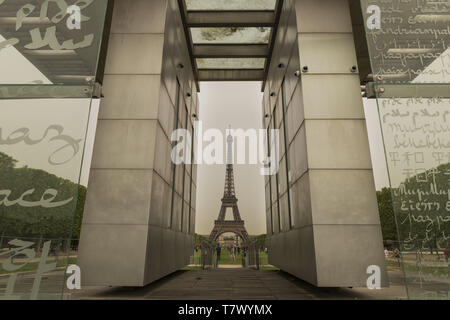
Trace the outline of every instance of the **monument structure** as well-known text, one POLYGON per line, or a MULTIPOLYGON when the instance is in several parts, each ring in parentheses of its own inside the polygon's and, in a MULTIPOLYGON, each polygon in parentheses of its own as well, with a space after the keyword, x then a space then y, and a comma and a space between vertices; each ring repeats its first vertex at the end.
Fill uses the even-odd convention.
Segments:
MULTIPOLYGON (((80 29, 75 28, 70 14, 53 1, 27 5, 25 0, 0 1, 0 45, 2 57, 0 95, 2 111, 0 153, 1 190, 2 234, 12 247, 24 241, 45 259, 57 242, 69 244, 79 236, 71 231, 83 192, 87 192, 80 232, 77 263, 82 271, 82 286, 144 286, 189 265, 195 242, 197 179, 197 165, 175 164, 171 161, 173 131, 186 128, 196 138, 195 122, 200 118, 198 92, 203 81, 261 81, 263 94, 261 124, 269 136, 278 129, 280 151, 276 174, 265 177, 265 204, 269 263, 318 287, 367 287, 368 270, 380 270, 381 286, 389 284, 362 95, 377 102, 394 206, 400 250, 407 253, 428 248, 432 235, 440 246, 447 246, 449 235, 449 154, 448 129, 450 57, 448 30, 449 2, 424 0, 419 3, 394 0, 271 0, 264 1, 108 0, 86 1, 80 8, 83 19, 80 29), (62 143, 53 150, 45 140, 33 140, 45 133, 49 143, 62 143), (420 218, 426 214, 433 222, 433 230, 420 218), (434 195, 425 200, 423 193, 434 195)), ((30 273, 14 267, 7 282, 0 284, 0 292, 31 299, 61 297, 65 269, 60 268, 57 281, 53 269, 43 274, 29 264, 30 273), (37 279, 33 293, 28 285, 32 271, 37 279), (59 289, 39 292, 37 286, 59 289)), ((233 165, 228 162, 222 206, 211 237, 233 231, 245 240, 248 236, 238 210, 233 178, 233 165), (233 221, 225 221, 225 211, 233 209, 233 221)), ((409 271, 404 269, 410 297, 441 296, 441 292, 407 282, 409 271)), ((9 260, 1 257, 0 263, 5 271, 9 260)), ((68 256, 70 247, 66 244, 60 255, 68 256)), ((427 283, 430 273, 420 279, 427 283)), ((57 3, 82 3, 74 0, 57 3)))
POLYGON ((222 203, 218 218, 215 222, 214 227, 210 235, 210 240, 215 241, 221 234, 229 232, 235 233, 237 235, 244 241, 248 240, 248 234, 244 226, 244 222, 241 218, 237 204, 238 200, 236 196, 234 184, 233 163, 233 137, 228 134, 227 141, 227 159, 225 180, 224 193, 222 200, 221 198, 222 203), (233 220, 225 220, 227 208, 231 208, 233 212, 233 220))

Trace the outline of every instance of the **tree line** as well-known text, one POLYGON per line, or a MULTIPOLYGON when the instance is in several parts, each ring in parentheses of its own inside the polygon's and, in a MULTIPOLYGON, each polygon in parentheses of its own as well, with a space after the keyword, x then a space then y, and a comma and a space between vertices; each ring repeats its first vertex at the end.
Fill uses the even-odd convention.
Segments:
POLYGON ((0 151, 0 246, 5 244, 9 239, 17 237, 24 239, 38 239, 42 241, 46 239, 58 239, 65 240, 71 238, 79 238, 83 211, 86 194, 86 188, 71 181, 39 169, 33 169, 26 166, 17 167, 17 160, 0 151), (73 198, 71 201, 64 205, 56 207, 45 207, 41 205, 30 205, 34 203, 38 203, 52 196, 45 191, 55 189, 58 195, 51 202, 58 202, 73 198), (17 204, 5 203, 17 200, 23 199, 26 206, 17 204))
MULTIPOLYGON (((5 239, 15 237, 41 239, 79 239, 87 188, 42 170, 29 168, 27 166, 17 167, 18 161, 6 154, 0 152, 0 247, 5 239), (56 202, 73 197, 72 201, 63 206, 52 208, 46 208, 41 206, 31 207, 16 205, 5 206, 5 199, 11 200, 18 199, 30 189, 34 189, 33 193, 28 194, 23 198, 30 202, 42 200, 46 190, 53 189, 58 191, 57 196, 51 201, 56 202)), ((450 176, 450 162, 429 170, 404 180, 398 188, 384 188, 376 193, 383 237, 384 241, 389 243, 404 242, 411 246, 432 247, 436 248, 449 245, 450 233, 450 197, 448 188, 450 176)), ((266 235, 251 237, 262 246, 266 246, 266 235)), ((196 234, 194 239, 197 244, 207 240, 204 236, 196 234)))

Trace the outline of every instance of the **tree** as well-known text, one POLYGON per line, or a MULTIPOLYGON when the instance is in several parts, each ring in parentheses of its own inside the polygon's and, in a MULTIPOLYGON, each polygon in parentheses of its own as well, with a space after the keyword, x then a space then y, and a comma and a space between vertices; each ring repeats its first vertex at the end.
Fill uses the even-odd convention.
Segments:
POLYGON ((207 240, 208 239, 204 236, 200 235, 196 233, 195 234, 195 243, 197 244, 201 244, 202 242, 207 240))
MULTIPOLYGON (((26 167, 16 167, 18 161, 0 151, 0 190, 6 190, 11 193, 6 197, 10 200, 20 199, 24 193, 33 190, 24 197, 27 202, 37 202, 52 195, 45 195, 47 190, 53 189, 58 191, 52 202, 71 200, 67 204, 52 208, 45 208, 41 206, 26 207, 16 204, 10 206, 0 205, 0 237, 9 239, 16 237, 35 239, 38 245, 45 239, 63 239, 68 240, 72 233, 75 238, 79 237, 86 193, 86 188, 70 181, 49 173, 43 170, 33 169, 26 167)), ((0 196, 0 201, 4 200, 6 196, 0 196)))
POLYGON ((384 188, 380 191, 377 191, 377 197, 379 213, 380 217, 380 221, 382 229, 383 240, 397 241, 397 230, 395 220, 394 211, 392 203, 391 190, 390 188, 384 188))
POLYGON ((431 251, 440 247, 444 247, 449 245, 450 230, 450 214, 449 185, 450 163, 446 163, 406 179, 400 184, 398 188, 384 188, 380 191, 377 191, 377 197, 384 240, 400 241, 405 250, 429 248, 431 251))
POLYGON ((6 173, 4 172, 9 171, 13 170, 17 162, 18 161, 14 159, 6 154, 0 152, 0 174, 1 172, 6 173))
POLYGON ((72 238, 75 239, 79 239, 80 237, 82 221, 87 190, 86 187, 80 185, 79 187, 78 194, 78 198, 76 210, 74 219, 73 228, 72 238))

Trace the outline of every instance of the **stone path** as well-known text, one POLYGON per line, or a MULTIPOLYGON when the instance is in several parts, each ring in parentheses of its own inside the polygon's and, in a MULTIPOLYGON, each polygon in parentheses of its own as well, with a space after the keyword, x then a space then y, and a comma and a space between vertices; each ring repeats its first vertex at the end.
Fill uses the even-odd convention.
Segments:
POLYGON ((371 290, 362 288, 354 289, 341 288, 319 289, 282 271, 258 271, 250 269, 226 269, 203 270, 179 271, 143 288, 129 288, 87 287, 72 293, 72 299, 151 299, 190 300, 216 300, 260 299, 301 300, 324 299, 400 299, 405 298, 405 292, 401 281, 401 274, 390 273, 392 287, 379 290, 371 290))

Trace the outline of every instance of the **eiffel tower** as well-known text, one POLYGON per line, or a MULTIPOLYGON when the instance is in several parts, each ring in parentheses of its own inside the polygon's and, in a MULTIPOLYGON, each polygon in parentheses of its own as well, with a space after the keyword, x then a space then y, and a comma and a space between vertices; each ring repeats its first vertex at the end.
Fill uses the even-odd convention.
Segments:
POLYGON ((216 241, 219 236, 224 233, 231 232, 240 236, 243 241, 247 241, 249 237, 244 225, 244 220, 241 219, 237 203, 238 199, 236 198, 234 185, 233 164, 233 137, 228 134, 227 141, 227 160, 225 181, 224 194, 221 200, 222 202, 218 218, 210 235, 209 240, 216 241), (228 208, 232 208, 233 212, 233 220, 225 220, 226 210, 228 208))

